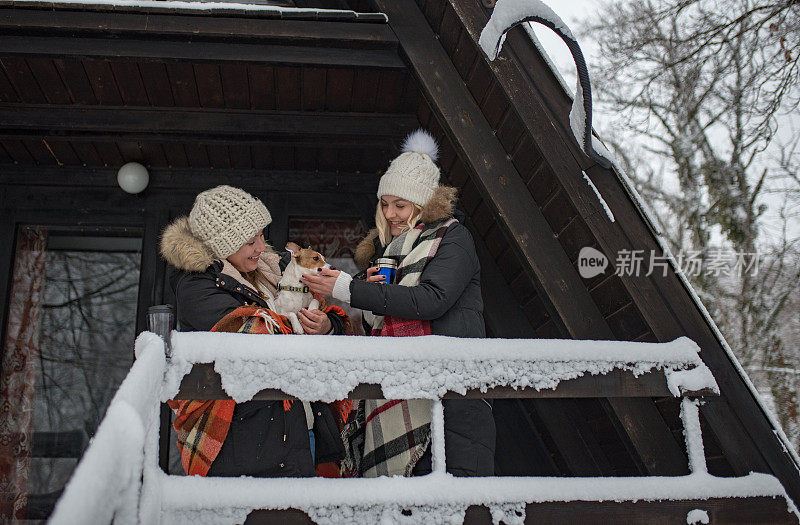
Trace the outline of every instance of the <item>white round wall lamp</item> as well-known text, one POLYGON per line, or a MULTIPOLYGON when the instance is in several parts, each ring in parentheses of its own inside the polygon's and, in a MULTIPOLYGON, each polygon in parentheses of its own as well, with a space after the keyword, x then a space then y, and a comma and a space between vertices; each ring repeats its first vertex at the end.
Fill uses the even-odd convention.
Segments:
POLYGON ((126 192, 132 194, 137 194, 143 191, 147 186, 149 182, 149 174, 147 168, 141 164, 136 162, 130 162, 121 166, 117 174, 117 181, 120 187, 126 192))

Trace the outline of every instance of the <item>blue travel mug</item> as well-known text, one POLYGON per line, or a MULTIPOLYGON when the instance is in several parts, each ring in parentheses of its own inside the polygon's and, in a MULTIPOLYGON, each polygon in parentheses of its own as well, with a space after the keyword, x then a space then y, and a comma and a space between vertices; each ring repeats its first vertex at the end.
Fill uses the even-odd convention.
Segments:
POLYGON ((378 269, 377 275, 381 275, 385 276, 385 281, 379 281, 379 283, 393 283, 397 268, 397 263, 395 259, 389 258, 380 258, 375 262, 378 269))

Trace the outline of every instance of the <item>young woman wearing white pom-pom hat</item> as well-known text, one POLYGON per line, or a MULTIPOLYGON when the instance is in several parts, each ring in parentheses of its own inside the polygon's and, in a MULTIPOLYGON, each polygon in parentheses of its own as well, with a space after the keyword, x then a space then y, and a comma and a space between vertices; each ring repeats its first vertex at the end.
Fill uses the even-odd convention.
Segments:
MULTIPOLYGON (((453 217, 456 189, 439 184, 440 171, 435 163, 439 149, 431 136, 421 130, 408 135, 402 153, 392 162, 380 181, 377 195, 376 226, 360 244, 356 253, 356 262, 367 268, 365 280, 356 279, 343 272, 325 269, 320 276, 309 275, 303 280, 313 291, 338 298, 375 315, 370 327, 373 335, 394 336, 442 335, 460 337, 485 337, 479 263, 472 238, 466 227, 453 217), (392 258, 398 265, 393 283, 387 283, 374 264, 378 258, 392 258)), ((421 400, 401 401, 368 400, 361 404, 347 428, 348 456, 343 464, 346 474, 370 477, 381 475, 419 475, 431 472, 430 431, 430 402, 421 400)), ((488 476, 493 474, 495 439, 495 430, 490 401, 478 400, 444 400, 447 472, 463 476, 488 476)))

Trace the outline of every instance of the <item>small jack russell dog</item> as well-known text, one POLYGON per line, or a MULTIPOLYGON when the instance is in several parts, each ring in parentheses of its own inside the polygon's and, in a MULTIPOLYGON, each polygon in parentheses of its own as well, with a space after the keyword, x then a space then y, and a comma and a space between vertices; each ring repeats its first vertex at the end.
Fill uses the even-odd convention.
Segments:
POLYGON ((293 242, 288 242, 285 248, 291 253, 292 257, 284 272, 282 277, 278 283, 278 292, 275 302, 276 313, 284 315, 289 319, 294 333, 303 335, 304 331, 296 314, 303 308, 318 309, 320 305, 318 300, 314 299, 308 287, 298 281, 304 273, 315 272, 323 268, 330 268, 321 254, 309 248, 304 249, 293 242))

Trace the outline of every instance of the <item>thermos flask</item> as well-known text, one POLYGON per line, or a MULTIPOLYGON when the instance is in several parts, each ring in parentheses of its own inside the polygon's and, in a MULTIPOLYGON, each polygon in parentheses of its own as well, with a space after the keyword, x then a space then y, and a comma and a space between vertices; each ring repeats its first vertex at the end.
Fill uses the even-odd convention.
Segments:
POLYGON ((393 283, 397 268, 397 261, 392 258, 380 258, 375 262, 378 269, 377 275, 381 275, 385 276, 385 280, 379 282, 384 283, 393 283))

